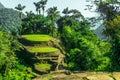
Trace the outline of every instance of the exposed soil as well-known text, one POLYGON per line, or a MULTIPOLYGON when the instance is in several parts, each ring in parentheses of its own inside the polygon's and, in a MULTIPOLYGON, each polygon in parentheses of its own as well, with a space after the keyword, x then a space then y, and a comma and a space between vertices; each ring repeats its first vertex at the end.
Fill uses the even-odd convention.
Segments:
POLYGON ((51 72, 50 74, 46 74, 38 76, 39 77, 32 79, 35 80, 120 80, 120 72, 111 72, 113 73, 107 72, 82 72, 72 73, 69 75, 65 74, 65 72, 61 72, 57 71, 59 72, 51 72))

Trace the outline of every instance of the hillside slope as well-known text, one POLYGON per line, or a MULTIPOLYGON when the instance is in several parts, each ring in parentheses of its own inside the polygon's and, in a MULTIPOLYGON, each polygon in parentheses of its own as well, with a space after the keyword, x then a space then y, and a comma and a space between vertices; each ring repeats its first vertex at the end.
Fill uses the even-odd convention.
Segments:
POLYGON ((13 9, 7 8, 5 8, 0 2, 0 23, 2 27, 1 28, 1 29, 9 32, 10 33, 15 34, 13 35, 18 35, 19 32, 18 31, 20 24, 21 21, 19 17, 19 12, 13 9))
MULTIPOLYGON (((29 64, 34 67, 30 69, 27 70, 31 73, 36 76, 39 76, 40 74, 49 73, 49 72, 58 70, 62 68, 63 69, 65 64, 64 62, 65 52, 62 45, 61 44, 60 40, 52 37, 48 35, 38 34, 29 34, 27 35, 22 35, 20 41, 24 46, 24 47, 28 52, 29 54, 27 55, 33 55, 30 57, 26 57, 26 59, 30 59, 31 62, 33 62, 29 64)), ((24 53, 23 55, 25 55, 24 53)))
POLYGON ((18 28, 20 24, 19 13, 16 11, 12 9, 11 9, 4 8, 0 9, 0 22, 2 26, 2 29, 6 31, 11 32, 15 34, 18 33, 18 28))
POLYGON ((0 1, 0 9, 3 8, 5 8, 0 1))

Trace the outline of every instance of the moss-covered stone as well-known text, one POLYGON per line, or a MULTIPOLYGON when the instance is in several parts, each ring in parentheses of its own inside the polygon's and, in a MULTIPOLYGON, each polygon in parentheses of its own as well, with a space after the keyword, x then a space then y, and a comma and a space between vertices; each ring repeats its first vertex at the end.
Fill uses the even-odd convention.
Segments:
POLYGON ((34 64, 35 71, 36 70, 37 70, 41 72, 46 72, 50 70, 51 69, 51 65, 46 63, 38 63, 34 64))
POLYGON ((52 40, 52 39, 53 38, 48 35, 36 34, 30 34, 26 35, 22 35, 22 39, 23 38, 30 41, 35 42, 46 42, 52 40))
POLYGON ((36 53, 49 53, 58 51, 58 49, 57 48, 49 47, 27 47, 27 49, 29 52, 36 53))

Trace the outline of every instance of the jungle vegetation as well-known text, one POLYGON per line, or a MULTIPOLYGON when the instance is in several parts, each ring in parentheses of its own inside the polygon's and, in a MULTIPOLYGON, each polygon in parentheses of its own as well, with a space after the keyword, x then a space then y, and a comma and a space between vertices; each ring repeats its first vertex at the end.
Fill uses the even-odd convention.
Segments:
MULTIPOLYGON (((26 6, 25 6, 21 4, 16 5, 15 9, 19 10, 17 11, 12 9, 4 8, 5 7, 0 8, 0 25, 1 23, 0 30, 0 80, 30 80, 35 77, 34 75, 28 72, 28 69, 32 69, 31 63, 33 63, 34 62, 29 63, 29 57, 32 56, 28 54, 28 50, 27 52, 24 47, 20 42, 19 38, 27 36, 26 38, 34 41, 36 40, 43 41, 48 41, 52 39, 53 38, 55 38, 61 41, 66 54, 64 54, 65 56, 64 62, 67 64, 66 69, 73 71, 75 70, 80 71, 120 71, 120 7, 119 0, 88 0, 86 1, 90 4, 88 5, 86 10, 87 10, 91 11, 93 6, 97 6, 95 11, 99 14, 99 17, 94 18, 90 18, 88 19, 83 16, 79 10, 66 8, 62 11, 63 17, 60 13, 56 6, 53 6, 47 9, 46 10, 47 0, 42 0, 38 2, 34 2, 33 4, 36 8, 36 14, 31 11, 24 14, 22 12, 26 6), (102 35, 103 35, 108 39, 100 39, 91 28, 93 24, 93 20, 94 21, 98 22, 102 20, 103 21, 102 25, 104 28, 102 31, 102 35), (36 34, 41 34, 41 36, 38 35, 37 37, 29 36, 31 34, 36 36, 36 34), (40 37, 43 36, 44 38, 40 37), (47 15, 44 14, 46 13, 47 15)), ((32 50, 34 53, 36 50, 41 51, 50 50, 50 49, 54 51, 58 50, 55 48, 49 48, 47 46, 45 50, 37 48, 32 50)))

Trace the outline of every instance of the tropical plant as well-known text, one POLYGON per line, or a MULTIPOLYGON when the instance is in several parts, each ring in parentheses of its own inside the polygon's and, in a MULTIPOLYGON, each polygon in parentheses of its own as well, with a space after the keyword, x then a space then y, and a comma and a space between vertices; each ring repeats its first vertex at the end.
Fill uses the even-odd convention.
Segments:
POLYGON ((16 36, 13 36, 7 32, 4 32, 0 30, 0 47, 1 45, 0 50, 0 79, 3 80, 21 80, 19 79, 27 80, 31 80, 31 76, 32 77, 34 76, 30 74, 26 71, 27 69, 28 68, 24 65, 23 64, 22 60, 20 60, 18 56, 20 54, 17 52, 21 52, 22 48, 23 48, 21 44, 19 43, 15 37, 16 36))
MULTIPOLYGON (((19 5, 14 8, 17 9, 19 12, 19 16, 22 22, 22 10, 26 7, 21 5, 21 4, 17 4, 19 5)), ((19 30, 19 34, 21 35, 22 29, 22 24, 21 22, 19 30)))
POLYGON ((66 8, 62 11, 63 15, 64 13, 66 17, 69 13, 69 11, 68 7, 66 8))
POLYGON ((54 28, 56 27, 55 24, 57 20, 58 20, 60 16, 59 11, 57 11, 57 7, 51 7, 53 8, 49 8, 47 11, 48 16, 50 16, 51 20, 51 24, 52 28, 51 26, 52 30, 51 28, 52 32, 52 36, 54 37, 54 28))
POLYGON ((17 9, 20 13, 19 17, 20 15, 20 19, 22 19, 22 10, 26 7, 21 5, 21 4, 17 4, 19 5, 14 8, 17 9))
POLYGON ((41 0, 40 3, 41 3, 41 7, 43 11, 43 15, 44 17, 45 5, 47 4, 47 0, 41 0))
POLYGON ((14 67, 17 61, 15 60, 17 59, 15 53, 15 51, 19 49, 19 44, 16 40, 15 41, 13 37, 6 32, 4 32, 0 31, 0 46, 1 44, 0 51, 0 56, 1 54, 0 59, 0 72, 1 70, 0 74, 1 73, 5 75, 9 74, 8 73, 8 69, 9 70, 14 67))
POLYGON ((81 21, 74 19, 76 18, 70 17, 68 18, 64 18, 62 22, 61 22, 63 27, 61 32, 62 36, 61 34, 61 39, 65 47, 67 53, 66 57, 66 61, 68 65, 68 69, 69 68, 72 70, 109 70, 111 67, 111 63, 112 65, 111 61, 110 56, 108 56, 109 53, 111 48, 111 44, 109 43, 100 41, 97 37, 92 30, 90 30, 89 24, 88 26, 86 19, 85 21, 83 17, 83 22, 81 19, 81 21), (109 47, 103 48, 101 47, 108 45, 109 45, 109 47), (107 49, 107 52, 105 49, 104 51, 104 48, 107 49))
POLYGON ((32 3, 35 5, 37 14, 39 14, 37 13, 41 14, 41 6, 40 2, 35 3, 37 2, 32 3))

